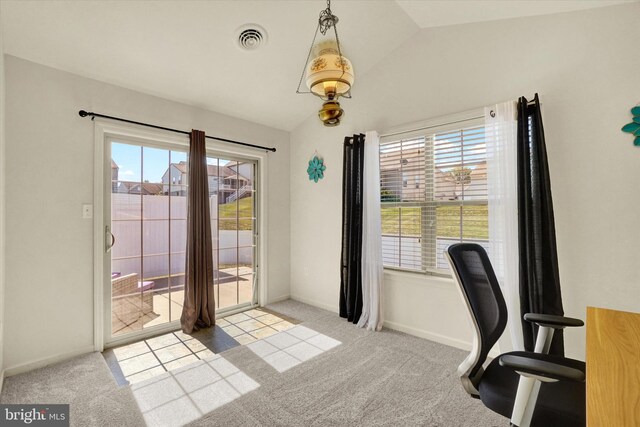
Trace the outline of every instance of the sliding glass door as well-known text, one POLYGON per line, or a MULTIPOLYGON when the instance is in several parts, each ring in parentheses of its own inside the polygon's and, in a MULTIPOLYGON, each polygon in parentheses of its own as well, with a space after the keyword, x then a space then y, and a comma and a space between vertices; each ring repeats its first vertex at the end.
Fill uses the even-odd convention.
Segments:
MULTIPOLYGON (((111 292, 105 308, 110 312, 108 342, 128 335, 142 335, 177 325, 181 315, 184 296, 184 277, 187 222, 188 162, 186 149, 182 147, 166 147, 123 140, 111 140, 109 144, 110 152, 110 196, 105 214, 110 254, 108 266, 111 292)), ((214 293, 218 310, 233 309, 256 302, 255 264, 256 242, 255 176, 256 166, 255 162, 209 156, 208 161, 208 173, 214 256, 214 293)))

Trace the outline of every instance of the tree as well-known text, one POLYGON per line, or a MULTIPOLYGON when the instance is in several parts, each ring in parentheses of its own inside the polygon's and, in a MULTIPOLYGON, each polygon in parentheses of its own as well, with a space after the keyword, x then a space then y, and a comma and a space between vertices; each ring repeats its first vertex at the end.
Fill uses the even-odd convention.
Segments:
POLYGON ((461 193, 465 185, 471 184, 471 177, 472 169, 463 166, 461 167, 456 167, 446 171, 442 171, 444 180, 453 184, 454 186, 453 196, 450 200, 457 200, 460 196, 458 193, 459 186, 461 193))

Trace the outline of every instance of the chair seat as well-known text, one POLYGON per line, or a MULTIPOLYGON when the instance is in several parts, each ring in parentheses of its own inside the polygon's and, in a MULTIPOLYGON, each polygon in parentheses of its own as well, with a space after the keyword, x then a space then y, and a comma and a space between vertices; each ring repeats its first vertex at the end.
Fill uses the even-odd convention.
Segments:
MULTIPOLYGON (((585 384, 571 381, 542 382, 531 424, 532 427, 541 426, 584 427, 586 423, 585 416, 585 384)), ((478 390, 482 401, 487 407, 507 418, 511 417, 520 375, 510 368, 501 366, 497 357, 487 367, 481 379, 478 390)), ((557 356, 526 352, 511 352, 505 354, 529 357, 563 365, 586 372, 584 362, 557 356)))

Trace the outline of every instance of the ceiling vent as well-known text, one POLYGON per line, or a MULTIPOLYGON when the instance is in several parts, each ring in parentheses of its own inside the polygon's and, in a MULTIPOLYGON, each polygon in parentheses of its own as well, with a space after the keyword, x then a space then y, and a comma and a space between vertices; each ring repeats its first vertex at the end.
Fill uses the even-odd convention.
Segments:
POLYGON ((241 27, 237 30, 237 40, 239 47, 243 50, 251 51, 256 50, 267 43, 267 34, 264 28, 256 24, 248 24, 241 27))

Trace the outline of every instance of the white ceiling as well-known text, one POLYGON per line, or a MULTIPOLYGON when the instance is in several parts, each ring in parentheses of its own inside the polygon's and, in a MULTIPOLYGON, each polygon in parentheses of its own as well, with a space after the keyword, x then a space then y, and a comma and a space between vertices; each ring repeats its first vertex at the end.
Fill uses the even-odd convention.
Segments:
MULTIPOLYGON (((5 53, 91 78, 286 130, 291 130, 321 107, 321 101, 311 95, 296 95, 295 91, 311 43, 319 12, 327 6, 324 0, 302 1, 2 1, 2 25, 5 53), (268 43, 261 49, 249 52, 240 50, 236 44, 236 28, 248 23, 257 23, 268 31, 268 43)), ((358 96, 358 79, 422 27, 427 27, 566 11, 612 4, 620 1, 360 1, 333 0, 332 11, 341 18, 338 28, 344 51, 353 63, 356 76, 353 95, 358 96)))
MULTIPOLYGON (((121 86, 290 131, 321 107, 321 100, 312 95, 297 95, 295 91, 311 44, 320 11, 326 7, 326 0, 306 1, 1 1, 5 53, 63 70, 121 86), (254 51, 243 51, 236 45, 236 29, 247 23, 258 23, 269 33, 265 48, 254 51)), ((340 19, 338 30, 346 54, 352 61, 356 75, 362 75, 412 34, 420 29, 395 2, 333 1, 332 10, 340 19)))
POLYGON ((395 0, 399 4, 420 28, 425 28, 494 20, 559 13, 581 10, 637 1, 639 0, 494 0, 469 0, 465 1, 447 0, 395 0))

